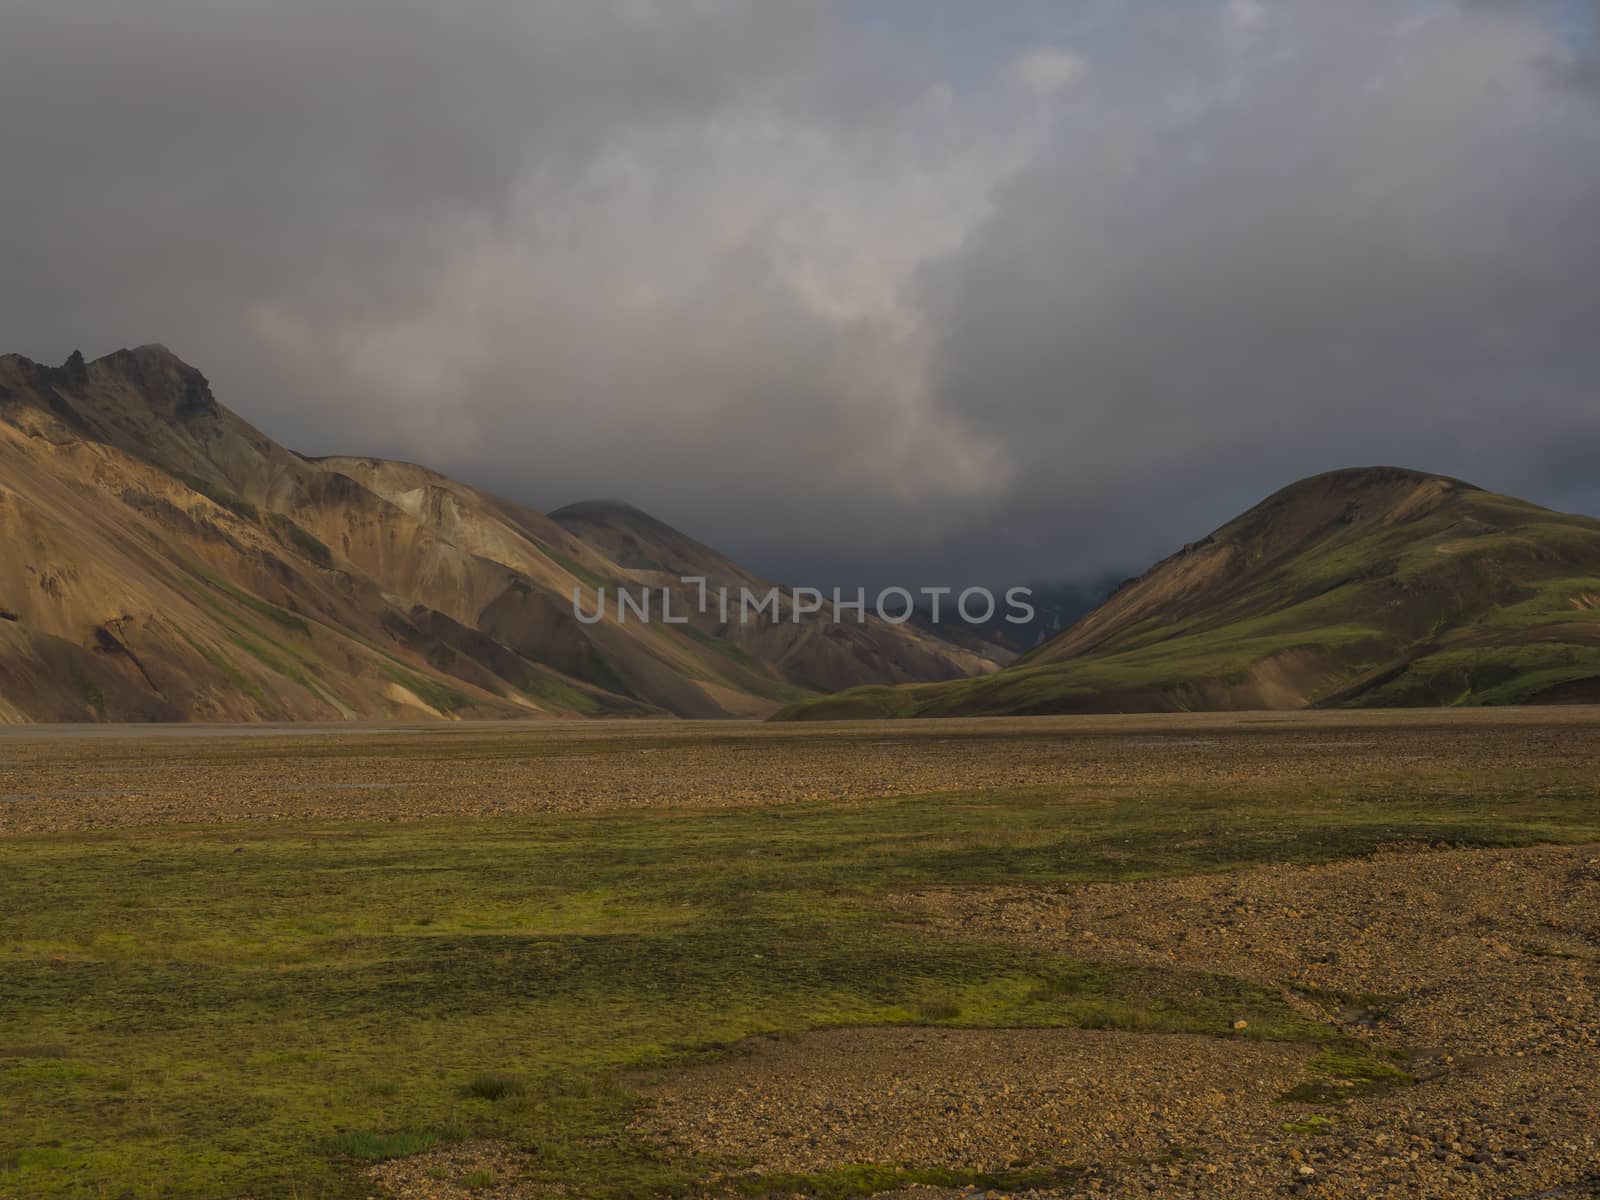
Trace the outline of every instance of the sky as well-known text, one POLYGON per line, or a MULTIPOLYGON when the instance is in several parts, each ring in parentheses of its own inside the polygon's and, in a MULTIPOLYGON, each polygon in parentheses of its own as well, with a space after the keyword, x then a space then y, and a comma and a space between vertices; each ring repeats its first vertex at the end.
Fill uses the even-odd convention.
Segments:
POLYGON ((1384 463, 1435 470, 1571 511, 1600 512, 1600 0, 860 0, 271 0, 0 0, 0 348, 46 361, 160 341, 207 374, 219 399, 295 450, 405 457, 545 510, 593 496, 625 498, 774 578, 826 586, 1003 583, 1139 571, 1284 484, 1320 470, 1384 463))

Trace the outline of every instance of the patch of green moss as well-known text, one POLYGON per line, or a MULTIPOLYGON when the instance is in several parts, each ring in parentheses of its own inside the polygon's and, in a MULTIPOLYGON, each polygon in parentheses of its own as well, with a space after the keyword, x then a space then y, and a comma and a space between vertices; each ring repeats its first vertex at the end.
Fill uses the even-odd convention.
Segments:
POLYGON ((607 581, 568 555, 541 541, 535 543, 545 555, 592 590, 596 590, 607 585, 607 581))
POLYGON ((284 514, 274 512, 268 514, 268 521, 275 531, 298 553, 320 566, 329 567, 333 561, 332 551, 326 544, 284 514))
POLYGON ((256 505, 241 498, 221 485, 213 484, 196 476, 172 468, 160 467, 168 474, 181 482, 191 490, 244 519, 254 522, 259 520, 259 511, 256 505))
POLYGON ((447 714, 456 712, 466 707, 469 702, 464 694, 439 682, 403 667, 391 659, 385 658, 377 663, 381 671, 394 682, 399 684, 438 712, 447 714))
POLYGON ((766 666, 726 639, 712 635, 691 625, 673 626, 678 632, 717 654, 728 658, 749 670, 761 674, 766 674, 766 666))
POLYGON ((605 706, 594 696, 567 683, 553 673, 533 665, 520 683, 520 690, 525 694, 561 710, 582 715, 594 715, 605 711, 605 706))
POLYGON ((1310 1104, 1339 1104, 1354 1098, 1384 1093, 1415 1084, 1415 1079, 1381 1050, 1363 1043, 1350 1041, 1326 1045, 1307 1065, 1321 1077, 1297 1085, 1279 1098, 1287 1102, 1310 1104))
MULTIPOLYGON (((202 567, 190 566, 191 571, 209 587, 227 596, 248 610, 296 633, 309 634, 309 625, 303 617, 264 600, 257 596, 224 580, 202 567)), ((227 612, 207 597, 203 589, 195 589, 195 594, 210 608, 226 617, 227 612)))
POLYGON ((815 1200, 848 1200, 916 1186, 957 1188, 961 1187, 1016 1192, 1081 1185, 1091 1172, 1078 1167, 1013 1168, 992 1173, 939 1168, 903 1167, 868 1164, 854 1164, 815 1173, 780 1173, 752 1175, 733 1179, 730 1186, 740 1195, 759 1199, 804 1195, 815 1200))
POLYGON ((367 1162, 380 1161, 417 1154, 461 1138, 460 1131, 435 1129, 389 1131, 359 1130, 332 1135, 323 1141, 324 1148, 331 1155, 351 1158, 367 1162))
POLYGON ((260 704, 264 705, 268 702, 264 692, 216 648, 191 636, 179 626, 176 631, 187 643, 211 665, 225 676, 233 686, 260 704))
POLYGON ((1297 1134, 1316 1135, 1331 1133, 1337 1128, 1337 1122, 1332 1118, 1318 1114, 1313 1114, 1298 1121, 1286 1123, 1281 1126, 1284 1132, 1297 1134))
POLYGON ((79 675, 77 679, 79 693, 90 710, 98 716, 104 716, 105 702, 103 692, 95 681, 87 676, 79 675))

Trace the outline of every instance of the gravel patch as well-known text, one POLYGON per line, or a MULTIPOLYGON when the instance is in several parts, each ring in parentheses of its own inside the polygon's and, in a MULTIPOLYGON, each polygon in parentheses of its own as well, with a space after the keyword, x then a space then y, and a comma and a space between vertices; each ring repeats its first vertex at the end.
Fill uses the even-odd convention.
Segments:
POLYGON ((1172 1157, 1202 1143, 1211 1150, 1270 1137, 1285 1117, 1272 1098, 1303 1078, 1312 1047, 1182 1035, 1089 1030, 970 1030, 920 1028, 835 1030, 784 1040, 758 1039, 733 1058, 686 1072, 650 1092, 651 1108, 636 1124, 636 1130, 667 1145, 703 1153, 735 1153, 754 1160, 755 1173, 813 1172, 846 1163, 905 1164, 982 1172, 1001 1171, 1018 1163, 1071 1164, 1172 1157))
MULTIPOLYGON (((759 1173, 811 1173, 861 1163, 989 1172, 1026 1165, 1082 1172, 1035 1194, 1054 1197, 1324 1197, 1330 1200, 1579 1200, 1600 1194, 1600 847, 1475 851, 1399 848, 1364 859, 1313 867, 1272 866, 1219 875, 1113 885, 904 894, 895 904, 952 935, 1028 943, 1083 959, 1208 970, 1265 983, 1349 1036, 1413 1052, 1414 1086, 1317 1105, 1283 1098, 1295 1085, 1317 1077, 1313 1047, 1228 1037, 1094 1030, 851 1029, 749 1041, 726 1057, 645 1086, 633 1133, 667 1150, 726 1158, 759 1173)), ((459 1166, 456 1148, 381 1168, 375 1178, 396 1197, 459 1197, 445 1178, 459 1166)), ((963 1189, 911 1188, 891 1194, 906 1200, 977 1200, 963 1189)), ((729 1177, 704 1180, 706 1195, 733 1195, 729 1177)), ((532 1196, 510 1181, 489 1196, 532 1196)))
POLYGON ((399 1200, 518 1200, 528 1194, 518 1179, 528 1159, 526 1154, 505 1143, 496 1141, 475 1141, 442 1147, 427 1153, 380 1163, 367 1173, 383 1196, 399 1200))
POLYGON ((1000 888, 977 893, 927 892, 898 898, 898 907, 923 912, 946 931, 1025 942, 1096 960, 1202 969, 1313 993, 1301 1001, 1353 1034, 1427 1052, 1435 1057, 1594 1054, 1600 1045, 1600 846, 1491 850, 1400 849, 1357 860, 1305 867, 1275 865, 1216 875, 1054 889, 1000 888), (1371 993, 1372 1003, 1315 1003, 1315 992, 1371 993))
POLYGON ((1274 789, 1286 783, 1332 789, 1357 783, 1369 793, 1391 783, 1397 796, 1415 793, 1415 782, 1399 774, 1421 764, 1465 778, 1491 772, 1540 771, 1558 788, 1589 777, 1600 756, 1600 709, 1447 713, 1257 713, 860 723, 838 726, 673 722, 519 723, 430 727, 428 731, 371 729, 208 733, 6 729, 0 744, 0 837, 160 826, 320 820, 429 820, 640 808, 766 805, 998 788, 1046 787, 1076 802, 1125 799, 1159 787, 1274 789))

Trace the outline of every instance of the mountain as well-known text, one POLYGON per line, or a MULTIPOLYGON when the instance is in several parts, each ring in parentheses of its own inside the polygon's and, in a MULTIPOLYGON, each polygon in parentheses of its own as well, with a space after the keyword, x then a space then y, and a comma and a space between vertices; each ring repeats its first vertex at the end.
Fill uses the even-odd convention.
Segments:
MULTIPOLYGON (((996 668, 991 660, 918 631, 876 623, 856 629, 783 619, 732 631, 704 614, 681 625, 606 617, 590 625, 574 615, 573 589, 636 592, 665 582, 660 569, 629 567, 552 518, 415 465, 368 458, 306 458, 279 445, 217 402, 204 376, 162 347, 147 346, 50 368, 16 355, 0 356, 0 721, 153 720, 316 720, 619 714, 704 716, 759 715, 818 690, 864 683, 951 679, 996 668)), ((689 546, 734 576, 755 577, 640 513, 658 541, 689 546)))
MULTIPOLYGON (((1020 655, 1032 650, 1063 631, 1100 604, 1116 589, 1122 579, 1119 574, 1104 577, 1076 580, 1039 580, 1026 585, 1032 617, 1024 621, 1014 621, 1017 614, 1008 607, 998 609, 985 621, 966 621, 947 604, 941 608, 939 621, 933 622, 926 609, 920 609, 914 620, 922 621, 948 639, 994 645, 1020 655)), ((991 589, 995 595, 1003 595, 1009 590, 1005 585, 991 589)))
POLYGON ((856 689, 784 709, 780 718, 1264 709, 1308 707, 1600 702, 1600 520, 1555 512, 1454 479, 1411 470, 1384 467, 1336 471, 1297 482, 1123 586, 1069 629, 990 677, 929 686, 856 689))
POLYGON ((784 592, 778 620, 750 612, 750 621, 739 620, 740 597, 745 591, 759 598, 778 585, 739 566, 725 556, 623 501, 595 500, 569 505, 550 513, 551 520, 610 559, 651 589, 670 588, 678 598, 674 611, 687 616, 697 636, 711 635, 745 657, 776 665, 797 686, 825 693, 854 685, 864 674, 880 680, 901 682, 961 678, 990 672, 1016 656, 1002 647, 948 640, 932 629, 912 624, 895 625, 873 618, 859 624, 849 612, 838 622, 831 620, 831 592, 825 613, 793 619, 793 608, 784 592), (729 594, 729 621, 721 620, 720 589, 729 594), (700 585, 683 585, 683 578, 704 578, 704 614, 700 585))

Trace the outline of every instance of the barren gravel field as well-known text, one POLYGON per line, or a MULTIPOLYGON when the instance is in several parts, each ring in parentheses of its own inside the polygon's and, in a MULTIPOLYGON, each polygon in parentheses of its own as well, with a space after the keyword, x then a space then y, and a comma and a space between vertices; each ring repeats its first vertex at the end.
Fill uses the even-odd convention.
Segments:
POLYGON ((414 729, 7 730, 0 733, 0 1197, 468 1198, 709 1196, 1484 1197, 1600 1196, 1600 709, 1545 710, 1090 718, 796 726, 669 723, 432 726, 414 729))
POLYGON ((134 726, 92 728, 0 726, 0 835, 172 825, 336 819, 385 821, 580 812, 637 807, 707 807, 847 800, 965 789, 1056 787, 1127 796, 1147 787, 1275 787, 1295 780, 1331 787, 1348 780, 1434 787, 1487 771, 1512 782, 1532 772, 1580 777, 1600 761, 1600 709, 1557 709, 1172 715, 775 725, 716 722, 634 722, 458 723, 395 728, 134 726))

